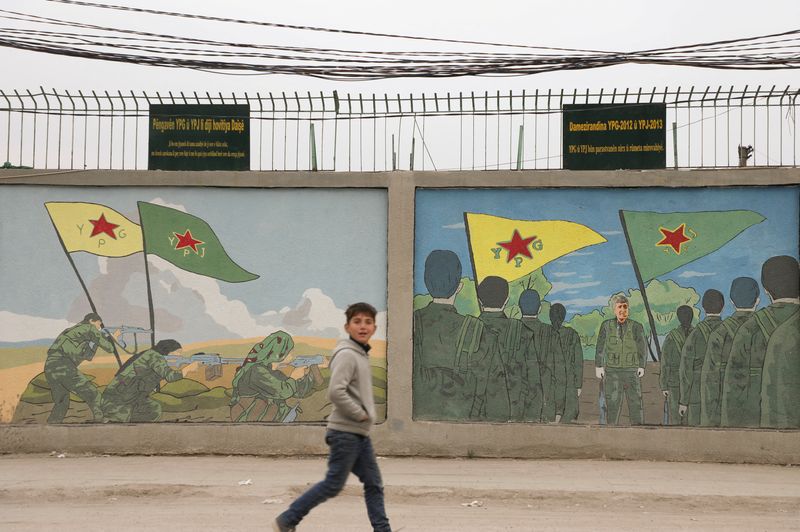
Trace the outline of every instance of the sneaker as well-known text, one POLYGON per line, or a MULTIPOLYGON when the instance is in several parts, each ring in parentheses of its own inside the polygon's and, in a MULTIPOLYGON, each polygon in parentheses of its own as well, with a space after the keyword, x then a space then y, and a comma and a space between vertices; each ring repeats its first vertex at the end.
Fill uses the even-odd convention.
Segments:
POLYGON ((284 525, 280 522, 279 518, 276 518, 273 522, 272 527, 274 532, 296 532, 296 527, 291 527, 284 525))

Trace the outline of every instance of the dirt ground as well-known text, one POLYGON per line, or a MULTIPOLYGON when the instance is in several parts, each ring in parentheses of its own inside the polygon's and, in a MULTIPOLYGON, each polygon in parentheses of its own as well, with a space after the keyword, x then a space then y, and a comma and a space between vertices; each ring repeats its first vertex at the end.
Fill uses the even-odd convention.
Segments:
MULTIPOLYGON (((675 530, 800 530, 800 467, 619 461, 551 461, 456 459, 379 458, 386 488, 388 512, 394 531, 675 530)), ((211 530, 240 531, 268 529, 269 521, 311 483, 323 477, 325 458, 189 457, 53 456, 0 456, 0 530, 27 531, 54 530, 97 531, 158 530, 183 531, 211 530)), ((314 510, 298 529, 307 531, 370 531, 357 480, 352 478, 342 495, 314 510)))

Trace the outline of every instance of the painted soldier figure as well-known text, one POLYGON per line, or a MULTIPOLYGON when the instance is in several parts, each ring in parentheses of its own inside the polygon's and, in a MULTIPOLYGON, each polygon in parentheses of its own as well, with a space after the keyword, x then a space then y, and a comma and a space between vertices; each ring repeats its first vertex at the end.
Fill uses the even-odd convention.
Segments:
MULTIPOLYGON (((762 285, 772 301, 770 305, 755 312, 751 318, 741 325, 734 338, 724 379, 721 414, 721 426, 734 427, 759 427, 762 417, 762 373, 765 369, 765 359, 768 343, 771 337, 781 324, 790 319, 800 308, 800 278, 797 259, 790 256, 777 256, 769 259, 762 266, 761 279, 762 285)), ((767 401, 767 405, 778 405, 779 401, 777 397, 772 397, 767 401)), ((776 390, 771 388, 764 393, 771 394, 776 390)), ((773 412, 766 412, 767 420, 772 416, 773 412)), ((771 366, 768 371, 774 370, 771 366)))
MULTIPOLYGON (((545 380, 542 376, 547 375, 547 392, 551 398, 553 393, 552 372, 543 365, 544 355, 548 350, 549 327, 537 319, 541 306, 541 299, 537 291, 528 288, 520 294, 519 305, 522 315, 523 335, 525 339, 522 344, 528 347, 525 353, 526 371, 526 377, 523 421, 532 422, 541 422, 545 405, 545 380)), ((552 418, 547 421, 554 420, 555 412, 553 408, 552 418)))
POLYGON ((579 336, 576 330, 562 326, 566 316, 566 309, 562 304, 556 303, 550 307, 551 339, 550 343, 557 365, 555 388, 556 392, 556 421, 563 423, 575 422, 579 414, 579 399, 582 390, 583 372, 583 353, 579 336))
POLYGON ((627 399, 630 423, 636 425, 645 423, 640 379, 644 376, 647 353, 647 346, 643 326, 639 323, 629 318, 629 301, 624 295, 617 295, 612 298, 615 318, 603 322, 599 329, 596 348, 596 376, 603 388, 607 407, 607 423, 613 425, 618 425, 623 399, 627 399))
POLYGON ((751 317, 758 303, 760 290, 758 284, 754 279, 747 277, 738 277, 732 282, 730 296, 736 310, 733 315, 723 320, 720 326, 715 329, 710 335, 701 374, 701 405, 700 426, 720 426, 721 412, 722 385, 734 337, 739 327, 751 317))
POLYGON ((503 310, 508 299, 508 283, 505 279, 495 276, 488 276, 477 286, 477 295, 482 311, 479 317, 483 324, 486 337, 486 351, 482 353, 482 363, 479 367, 482 374, 485 370, 487 375, 484 403, 472 414, 474 418, 495 421, 507 421, 513 418, 522 418, 523 406, 521 400, 523 393, 523 385, 522 370, 526 365, 520 346, 521 342, 521 322, 508 318, 503 310))
POLYGON ((88 313, 79 324, 62 331, 48 350, 44 370, 46 379, 50 387, 54 405, 47 421, 49 423, 62 423, 70 405, 70 393, 74 393, 84 401, 90 409, 94 420, 98 422, 102 420, 102 411, 99 405, 99 395, 96 385, 77 368, 85 360, 92 360, 99 347, 110 353, 114 350, 113 341, 121 335, 119 329, 108 338, 102 331, 103 325, 101 317, 95 313, 88 313))
POLYGON ((155 346, 133 356, 126 361, 103 392, 101 403, 105 422, 154 422, 160 419, 162 411, 161 404, 149 397, 159 386, 162 380, 172 382, 182 379, 190 367, 184 367, 181 371, 170 369, 166 359, 166 355, 180 355, 182 347, 180 343, 172 339, 158 341, 155 346))
POLYGON ((471 368, 472 359, 478 351, 482 340, 484 324, 474 316, 458 314, 454 305, 455 298, 463 286, 461 279, 462 269, 460 261, 454 252, 446 250, 435 250, 426 258, 424 276, 425 284, 433 301, 425 307, 415 311, 413 317, 413 416, 420 419, 465 421, 469 418, 476 392, 476 375, 471 368))
POLYGON ((659 382, 661 391, 666 401, 664 425, 681 425, 681 418, 679 412, 680 384, 679 372, 681 359, 681 353, 688 336, 693 330, 692 323, 694 312, 691 306, 681 305, 676 311, 680 326, 672 330, 668 333, 661 351, 660 370, 659 382))
POLYGON ((231 416, 232 421, 251 421, 284 422, 291 410, 286 401, 290 398, 305 398, 322 386, 323 378, 317 365, 310 366, 308 372, 301 378, 296 380, 287 376, 272 365, 282 362, 294 347, 294 342, 290 335, 283 331, 276 331, 252 347, 242 365, 237 371, 232 383, 231 416))
POLYGON ((761 426, 772 428, 800 428, 800 356, 797 351, 800 344, 800 313, 796 313, 777 327, 770 337, 765 355, 761 395, 761 426))
POLYGON ((724 295, 716 289, 709 289, 703 294, 702 303, 706 318, 700 322, 689 335, 682 350, 679 374, 680 378, 680 389, 679 412, 681 417, 685 417, 685 424, 691 426, 699 426, 700 422, 701 398, 701 374, 710 335, 722 322, 720 314, 724 306, 724 295))

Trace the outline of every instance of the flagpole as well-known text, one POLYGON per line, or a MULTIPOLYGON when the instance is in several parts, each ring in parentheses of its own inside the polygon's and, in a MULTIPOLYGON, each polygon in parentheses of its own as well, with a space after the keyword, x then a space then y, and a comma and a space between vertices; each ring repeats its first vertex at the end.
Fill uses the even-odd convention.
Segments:
MULTIPOLYGON (((478 284, 477 275, 473 253, 471 243, 469 225, 467 217, 467 211, 463 214, 466 233, 468 245, 468 250, 470 258, 470 261, 473 273, 473 278, 475 286, 476 294, 477 299, 477 286, 478 284)), ((480 310, 480 302, 478 299, 478 306, 480 310)))
POLYGON ((623 210, 619 210, 619 215, 634 271, 640 290, 651 330, 653 340, 655 344, 658 361, 661 361, 661 352, 656 329, 655 323, 646 294, 646 290, 641 275, 633 250, 626 223, 623 210))
POLYGON ((140 222, 142 229, 142 234, 143 252, 145 269, 146 283, 146 287, 148 302, 149 316, 151 336, 151 349, 155 344, 154 308, 153 301, 149 269, 147 257, 147 249, 144 222, 141 212, 140 206, 142 202, 137 202, 137 208, 139 212, 140 222))
MULTIPOLYGON (((74 262, 69 251, 68 251, 59 231, 48 211, 50 219, 62 248, 72 268, 76 275, 89 303, 92 313, 97 314, 96 307, 91 297, 87 287, 74 262)), ((121 367, 122 363, 116 348, 115 340, 111 338, 111 342, 113 349, 113 353, 119 366, 121 367)))

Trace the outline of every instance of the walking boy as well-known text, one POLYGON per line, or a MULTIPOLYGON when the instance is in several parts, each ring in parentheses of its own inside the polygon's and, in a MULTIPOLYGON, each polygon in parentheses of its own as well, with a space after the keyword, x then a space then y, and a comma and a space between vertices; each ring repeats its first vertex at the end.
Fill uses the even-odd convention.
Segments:
POLYGON ((368 343, 376 329, 376 308, 366 303, 355 303, 347 308, 345 329, 350 338, 337 342, 330 364, 331 372, 328 396, 333 405, 333 409, 328 419, 326 441, 330 448, 326 478, 313 486, 291 504, 289 508, 277 517, 273 524, 273 529, 278 532, 291 532, 312 509, 326 500, 335 496, 342 490, 350 473, 354 473, 364 485, 364 493, 369 519, 375 532, 392 532, 385 512, 382 480, 368 431, 376 418, 368 353, 370 347, 368 343))

